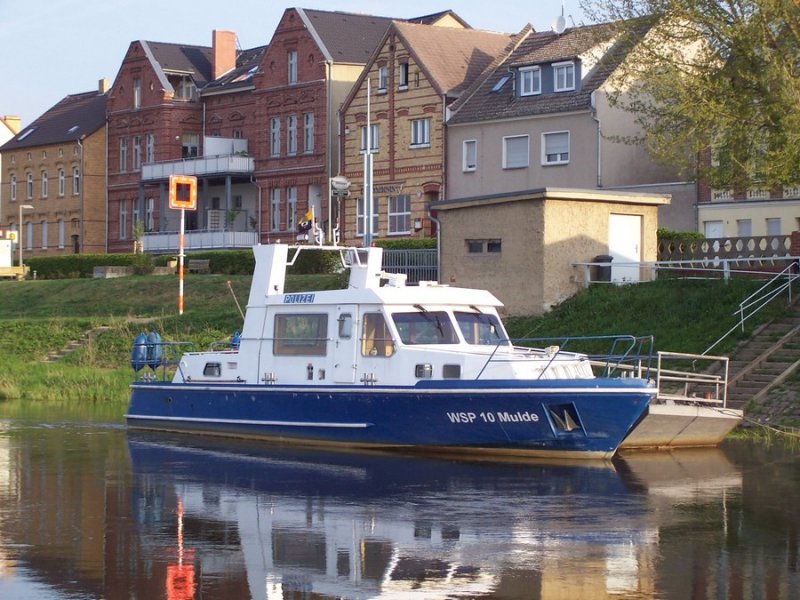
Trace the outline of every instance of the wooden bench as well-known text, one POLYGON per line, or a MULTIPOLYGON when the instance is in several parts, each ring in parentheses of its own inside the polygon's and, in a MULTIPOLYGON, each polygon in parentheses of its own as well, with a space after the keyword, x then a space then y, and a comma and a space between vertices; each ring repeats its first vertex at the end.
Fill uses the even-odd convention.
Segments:
POLYGON ((190 273, 210 273, 210 259, 189 259, 187 266, 187 271, 190 273))

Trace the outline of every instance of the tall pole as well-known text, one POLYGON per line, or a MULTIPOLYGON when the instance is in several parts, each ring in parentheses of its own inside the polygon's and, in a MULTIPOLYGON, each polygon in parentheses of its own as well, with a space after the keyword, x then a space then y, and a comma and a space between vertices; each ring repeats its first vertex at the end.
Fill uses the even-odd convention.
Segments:
POLYGON ((182 315, 184 310, 184 254, 185 232, 185 210, 181 208, 180 215, 179 250, 179 263, 178 267, 179 281, 179 288, 178 307, 179 315, 182 315))
POLYGON ((372 187, 372 163, 371 140, 370 102, 371 92, 371 80, 368 76, 367 83, 367 104, 366 137, 366 147, 364 157, 364 198, 365 226, 364 245, 369 248, 372 244, 372 214, 373 210, 372 187))

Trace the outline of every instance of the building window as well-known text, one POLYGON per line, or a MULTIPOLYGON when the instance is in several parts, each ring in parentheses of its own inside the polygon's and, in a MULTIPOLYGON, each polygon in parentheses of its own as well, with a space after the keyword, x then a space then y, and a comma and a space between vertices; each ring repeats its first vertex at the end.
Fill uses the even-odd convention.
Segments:
POLYGON ((465 140, 462 144, 462 170, 466 172, 471 172, 476 170, 477 166, 477 140, 465 140))
POLYGON ((280 214, 281 192, 280 188, 272 188, 270 191, 270 227, 271 231, 280 231, 280 214))
POLYGON ((287 155, 295 155, 297 152, 297 119, 296 115, 289 115, 287 118, 287 155))
POLYGON ((48 175, 46 171, 42 171, 41 176, 41 194, 42 198, 47 198, 49 190, 49 184, 48 175))
POLYGON ((72 187, 73 195, 79 195, 81 188, 80 175, 80 171, 78 167, 73 167, 73 183, 72 187))
POLYGON ((26 224, 26 247, 29 251, 33 249, 33 222, 29 220, 26 224))
POLYGON ((297 195, 297 187, 291 186, 287 188, 286 195, 287 197, 286 202, 287 206, 286 227, 287 231, 294 231, 296 226, 297 195))
POLYGON ((145 231, 154 231, 154 198, 151 197, 146 199, 146 212, 145 231))
POLYGON ((128 238, 127 229, 128 214, 127 211, 127 200, 120 200, 119 225, 119 239, 124 240, 128 238))
POLYGON ((16 175, 12 175, 10 181, 10 195, 11 201, 17 201, 17 180, 16 175))
POLYGON ((408 88, 409 80, 409 66, 408 62, 400 62, 398 66, 398 85, 400 90, 405 90, 408 88))
MULTIPOLYGON (((366 223, 365 204, 363 198, 357 198, 357 215, 356 232, 357 236, 364 236, 366 232, 366 223)), ((373 236, 377 235, 379 226, 379 205, 377 197, 372 197, 372 228, 371 232, 373 236)))
POLYGON ((232 137, 235 139, 243 139, 243 130, 240 128, 233 128, 232 133, 232 137))
POLYGON ((542 134, 542 165, 565 164, 569 163, 569 132, 555 132, 551 133, 546 133, 542 134))
POLYGON ((280 148, 280 133, 281 125, 280 118, 274 116, 270 121, 270 154, 272 157, 276 157, 280 156, 281 149, 280 148))
POLYGON ((62 198, 65 194, 65 183, 66 177, 65 172, 63 168, 59 168, 58 173, 58 196, 62 198))
POLYGON ((292 85, 296 84, 298 80, 298 59, 296 50, 292 50, 287 53, 288 69, 288 83, 292 85))
POLYGON ((498 239, 470 239, 465 240, 468 253, 472 254, 495 253, 501 253, 502 247, 502 242, 498 239))
POLYGON ((154 162, 154 152, 155 138, 153 134, 147 133, 145 136, 145 163, 149 164, 154 162))
POLYGON ((41 220, 41 249, 47 249, 48 245, 48 222, 45 220, 41 220))
POLYGON ((411 230, 410 226, 411 218, 411 203, 409 194, 389 197, 388 205, 388 234, 408 234, 411 230))
POLYGON ((428 147, 430 144, 430 119, 416 119, 411 121, 411 147, 428 147))
POLYGON ((133 154, 132 158, 133 162, 133 170, 137 171, 141 169, 141 139, 138 135, 132 137, 132 150, 133 154))
POLYGON ((314 120, 314 113, 304 113, 304 153, 312 153, 314 150, 315 143, 314 120))
POLYGON ((33 176, 31 172, 28 172, 26 178, 26 196, 29 200, 33 198, 33 176))
POLYGON ((575 90, 575 65, 571 62, 565 62, 561 63, 553 63, 554 81, 554 90, 557 92, 575 90))
POLYGON ((527 96, 541 94, 541 71, 539 67, 526 67, 519 70, 520 88, 520 96, 527 96))
POLYGON ((527 168, 529 164, 529 135, 520 135, 503 137, 502 168, 504 169, 527 168))
POLYGON ((135 111, 141 108, 141 80, 138 78, 133 78, 133 107, 135 111))
POLYGON ((119 172, 126 172, 127 168, 127 138, 121 137, 119 140, 119 172))
MULTIPOLYGON (((379 149, 379 124, 370 124, 369 129, 369 142, 371 153, 376 153, 379 149)), ((368 142, 367 138, 368 130, 367 126, 361 126, 361 139, 360 152, 363 153, 366 151, 368 142)))
POLYGON ((776 236, 781 235, 781 218, 766 218, 766 236, 776 236))
POLYGON ((736 221, 737 225, 737 237, 748 237, 752 236, 752 223, 751 219, 739 219, 736 221))
POLYGON ((182 137, 182 158, 196 158, 199 154, 199 135, 195 133, 184 133, 182 137))
POLYGON ((385 93, 387 89, 388 85, 388 69, 386 65, 378 66, 378 93, 385 93))
POLYGON ((57 222, 58 240, 58 248, 62 250, 65 246, 65 225, 63 219, 59 219, 57 222))

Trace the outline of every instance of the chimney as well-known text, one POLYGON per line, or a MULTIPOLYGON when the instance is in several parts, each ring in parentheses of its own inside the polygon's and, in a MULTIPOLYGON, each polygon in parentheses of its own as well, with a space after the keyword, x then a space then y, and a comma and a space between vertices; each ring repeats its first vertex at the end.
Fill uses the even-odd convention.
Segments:
POLYGON ((212 35, 213 45, 212 70, 212 79, 216 79, 231 70, 236 66, 236 36, 234 32, 226 31, 214 30, 212 35))
POLYGON ((21 126, 21 117, 14 115, 7 115, 0 117, 0 121, 2 121, 11 132, 15 135, 19 133, 21 126))
POLYGON ((109 88, 109 83, 107 78, 102 78, 98 80, 98 92, 101 94, 105 94, 108 92, 109 88))

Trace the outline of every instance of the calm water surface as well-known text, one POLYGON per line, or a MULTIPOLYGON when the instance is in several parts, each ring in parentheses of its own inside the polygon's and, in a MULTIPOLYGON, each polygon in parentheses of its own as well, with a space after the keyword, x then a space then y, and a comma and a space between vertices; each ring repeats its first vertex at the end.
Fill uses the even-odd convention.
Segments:
POLYGON ((728 441, 721 449, 627 454, 611 463, 482 463, 385 455, 293 450, 249 443, 130 432, 114 417, 58 414, 54 409, 32 415, 0 402, 0 599, 183 599, 482 598, 583 599, 608 598, 719 599, 800 598, 800 503, 800 452, 783 446, 728 441))

